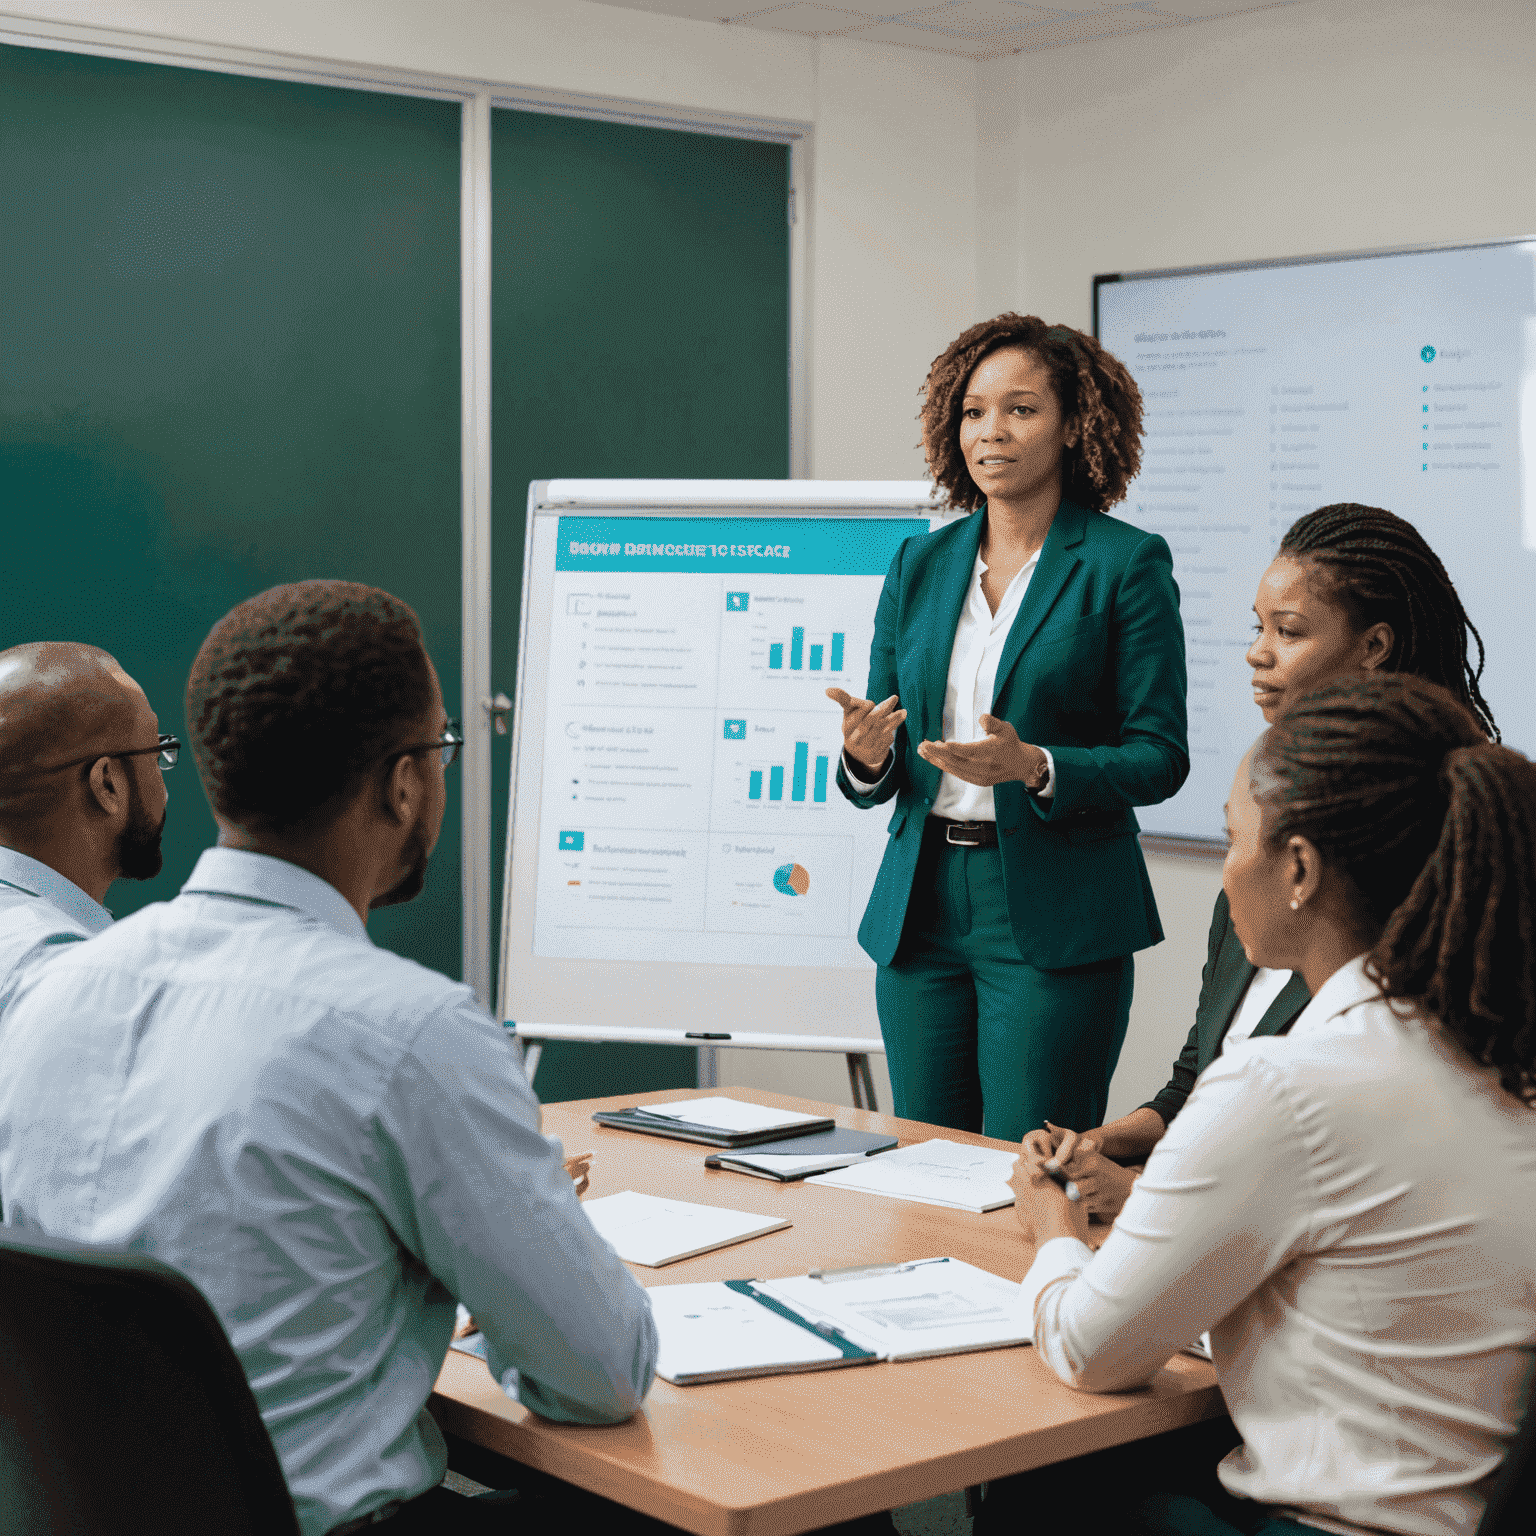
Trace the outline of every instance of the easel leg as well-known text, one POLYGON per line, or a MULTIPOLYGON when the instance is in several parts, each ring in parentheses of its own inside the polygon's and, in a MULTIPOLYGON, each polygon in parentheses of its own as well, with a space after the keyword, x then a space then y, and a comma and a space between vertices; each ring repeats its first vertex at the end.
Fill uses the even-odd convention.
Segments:
POLYGON ((872 1074, 867 1053, 847 1053, 846 1058, 852 1099, 854 1108, 878 1111, 872 1074))
POLYGON ((531 1087, 542 1055, 543 1046, 542 1042, 531 1041, 522 1044, 524 1070, 528 1081, 531 1087))
POLYGON ((702 1088, 712 1088, 718 1086, 718 1049, 712 1046, 700 1046, 697 1051, 697 1087, 702 1088))

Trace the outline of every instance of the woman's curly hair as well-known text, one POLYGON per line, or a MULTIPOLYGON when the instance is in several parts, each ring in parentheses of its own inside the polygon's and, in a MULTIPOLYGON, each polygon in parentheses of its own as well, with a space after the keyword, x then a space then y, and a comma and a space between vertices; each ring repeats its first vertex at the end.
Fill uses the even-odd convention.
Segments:
POLYGON ((282 831, 312 823, 358 785, 370 768, 407 740, 433 705, 432 675, 416 615, 404 602, 378 589, 346 581, 312 580, 274 587, 239 604, 214 626, 194 661, 187 688, 186 712, 193 751, 211 805, 221 816, 249 830, 282 831))
POLYGON ((1078 439, 1063 455, 1063 497, 1093 510, 1104 511, 1122 500, 1141 463, 1142 399, 1139 388, 1124 365, 1091 336, 1069 327, 1048 324, 1038 317, 1009 312, 967 328, 932 364, 923 388, 924 402, 920 414, 928 469, 952 506, 974 511, 986 500, 969 473, 958 441, 964 390, 979 363, 993 352, 1013 346, 1030 352, 1044 364, 1065 419, 1077 423, 1078 439))

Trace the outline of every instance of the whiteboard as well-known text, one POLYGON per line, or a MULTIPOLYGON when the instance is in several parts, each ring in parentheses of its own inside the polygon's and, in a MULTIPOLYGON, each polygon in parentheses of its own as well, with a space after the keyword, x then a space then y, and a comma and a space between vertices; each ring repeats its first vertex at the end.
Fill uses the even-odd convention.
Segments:
POLYGON ((888 812, 856 810, 835 787, 842 714, 823 692, 833 684, 863 694, 880 587, 901 541, 942 521, 927 482, 550 480, 530 486, 504 893, 499 1012, 518 1024, 738 1032, 879 1042, 871 962, 855 937, 885 847, 888 812))
POLYGON ((1256 585, 1290 523, 1320 505, 1348 501, 1384 507, 1414 523, 1445 564, 1488 651, 1482 688, 1509 745, 1536 752, 1536 648, 1530 620, 1536 588, 1536 240, 1462 247, 1099 277, 1094 288, 1096 334, 1128 367, 1144 394, 1146 421, 1143 469, 1116 515, 1166 537, 1173 551, 1188 646, 1191 773, 1173 799, 1137 812, 1145 833, 1220 840, 1223 806, 1240 755, 1263 728, 1245 665, 1256 585))

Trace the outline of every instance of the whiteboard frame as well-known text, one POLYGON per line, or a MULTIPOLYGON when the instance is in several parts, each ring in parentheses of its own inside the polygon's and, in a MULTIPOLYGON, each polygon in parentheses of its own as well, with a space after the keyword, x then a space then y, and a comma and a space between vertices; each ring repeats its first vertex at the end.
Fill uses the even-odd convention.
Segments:
MULTIPOLYGON (((609 510, 745 515, 782 508, 785 515, 815 516, 835 512, 925 512, 931 520, 952 515, 934 499, 936 490, 928 481, 778 481, 568 479, 530 482, 527 504, 524 549, 533 551, 535 518, 542 512, 598 512, 609 510)), ((584 1022, 545 1023, 516 1021, 508 1017, 511 963, 518 780, 523 741, 532 579, 525 557, 519 624, 518 668, 511 738, 511 756, 495 1016, 528 1043, 554 1039, 590 1042, 625 1042, 700 1046, 702 1078, 716 1047, 807 1050, 860 1056, 885 1053, 880 1035, 797 1035, 760 1031, 730 1031, 727 1037, 704 1043, 684 1024, 673 1027, 584 1022)))
MULTIPOLYGON (((1440 242, 1300 255, 1094 275, 1091 281, 1092 335, 1100 339, 1100 291, 1103 286, 1143 280, 1210 275, 1231 272, 1314 265, 1393 256, 1482 249, 1536 243, 1536 234, 1479 240, 1440 242)), ((1201 860, 1224 860, 1227 846, 1223 839, 1161 832, 1143 832, 1139 838, 1146 851, 1201 860)))

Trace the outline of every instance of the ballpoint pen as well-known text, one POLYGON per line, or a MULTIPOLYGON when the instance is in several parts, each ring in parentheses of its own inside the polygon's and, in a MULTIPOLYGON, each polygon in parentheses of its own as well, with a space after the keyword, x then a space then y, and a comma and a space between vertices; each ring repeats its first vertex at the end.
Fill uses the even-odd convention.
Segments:
POLYGON ((1082 1194, 1074 1181, 1070 1180, 1061 1168, 1056 1159, 1052 1158, 1041 1165, 1042 1171, 1062 1188, 1069 1201, 1076 1202, 1080 1200, 1082 1194))
POLYGON ((868 1265, 837 1269, 814 1268, 808 1271, 808 1277, 830 1283, 842 1281, 904 1273, 927 1264, 948 1263, 949 1259, 945 1257, 899 1263, 868 1265))

